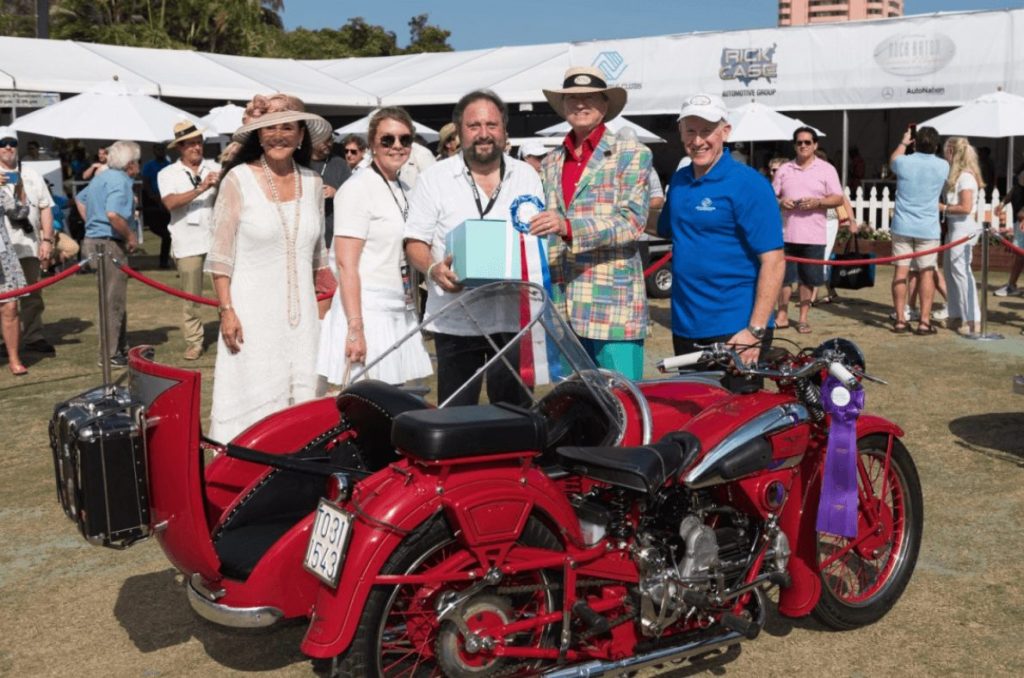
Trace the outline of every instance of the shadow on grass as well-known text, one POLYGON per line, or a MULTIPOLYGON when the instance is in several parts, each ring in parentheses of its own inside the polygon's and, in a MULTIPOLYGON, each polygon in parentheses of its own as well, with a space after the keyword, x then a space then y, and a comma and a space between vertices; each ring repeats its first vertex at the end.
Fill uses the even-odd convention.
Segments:
POLYGON ((163 326, 155 328, 142 330, 129 330, 127 333, 127 342, 129 346, 148 345, 159 347, 167 343, 169 339, 169 332, 179 329, 174 326, 163 326))
POLYGON ((1014 463, 1024 468, 1024 442, 1021 437, 1021 432, 1024 428, 1024 412, 1005 412, 1003 413, 989 413, 962 417, 949 422, 949 431, 960 440, 955 441, 972 450, 1014 463))
POLYGON ((169 568, 163 571, 128 577, 122 586, 114 606, 114 615, 128 634, 131 641, 140 652, 148 653, 183 644, 194 638, 200 642, 209 656, 220 664, 236 671, 272 671, 309 660, 298 649, 306 627, 304 621, 289 622, 272 629, 236 629, 218 626, 204 620, 193 612, 187 600, 185 591, 175 570, 169 568))

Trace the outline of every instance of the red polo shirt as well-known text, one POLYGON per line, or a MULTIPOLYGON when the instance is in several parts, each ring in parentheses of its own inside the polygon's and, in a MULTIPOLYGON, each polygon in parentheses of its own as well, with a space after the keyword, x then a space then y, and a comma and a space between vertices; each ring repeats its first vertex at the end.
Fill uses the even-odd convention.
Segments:
MULTIPOLYGON (((595 149, 605 132, 606 126, 602 123, 597 126, 583 141, 579 148, 576 144, 574 134, 571 130, 563 141, 566 151, 562 174, 562 188, 564 201, 568 209, 583 173, 595 149)), ((567 231, 564 238, 570 241, 572 236, 571 225, 566 218, 567 231)))

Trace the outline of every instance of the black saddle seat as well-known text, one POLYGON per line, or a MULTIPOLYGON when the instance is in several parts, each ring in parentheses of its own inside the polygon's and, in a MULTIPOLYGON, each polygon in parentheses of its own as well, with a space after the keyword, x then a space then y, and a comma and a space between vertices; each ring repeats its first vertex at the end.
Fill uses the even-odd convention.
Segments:
POLYGON ((336 405, 341 415, 342 422, 354 428, 359 434, 359 443, 365 463, 373 470, 377 470, 398 459, 391 442, 391 429, 394 419, 403 412, 426 409, 430 406, 421 398, 390 384, 374 380, 362 380, 349 385, 336 399, 336 405))
POLYGON ((544 417, 531 411, 504 403, 487 405, 459 406, 436 409, 405 412, 395 418, 392 433, 392 443, 398 449, 412 457, 430 461, 437 461, 526 450, 542 451, 546 441, 544 417))
POLYGON ((652 445, 632 447, 593 447, 565 446, 557 448, 556 454, 564 467, 570 471, 604 482, 638 492, 653 494, 670 478, 675 476, 692 463, 700 453, 700 442, 694 435, 684 432, 674 432, 665 436, 661 442, 652 445))

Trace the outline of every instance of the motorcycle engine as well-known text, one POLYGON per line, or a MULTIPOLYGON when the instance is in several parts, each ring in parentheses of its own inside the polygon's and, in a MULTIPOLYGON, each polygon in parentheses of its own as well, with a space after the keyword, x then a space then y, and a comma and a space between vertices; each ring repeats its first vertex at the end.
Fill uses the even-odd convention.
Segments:
POLYGON ((694 498, 687 502, 686 510, 680 510, 687 497, 664 497, 655 517, 645 523, 638 533, 634 555, 640 575, 639 587, 642 631, 645 636, 657 637, 684 615, 699 615, 707 610, 709 600, 735 583, 745 570, 751 553, 752 533, 746 516, 732 509, 699 504, 694 498))

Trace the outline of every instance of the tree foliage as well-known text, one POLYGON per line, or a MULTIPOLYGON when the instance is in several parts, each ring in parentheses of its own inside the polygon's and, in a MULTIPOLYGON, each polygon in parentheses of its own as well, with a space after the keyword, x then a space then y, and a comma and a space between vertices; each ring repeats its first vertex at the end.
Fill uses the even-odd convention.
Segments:
MULTIPOLYGON (((306 59, 388 55, 451 50, 447 42, 451 32, 428 23, 428 14, 415 16, 409 20, 410 43, 407 48, 399 48, 396 34, 357 16, 336 29, 306 29, 284 30, 281 16, 285 0, 50 0, 50 32, 52 38, 96 43, 158 48, 192 49, 214 53, 306 59)), ((0 13, 0 35, 35 37, 35 0, 4 0, 0 13)))

